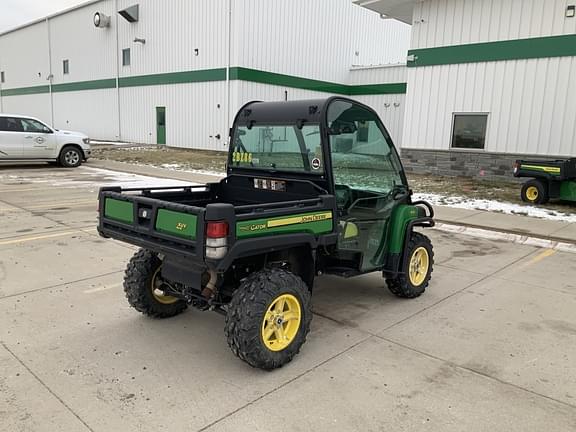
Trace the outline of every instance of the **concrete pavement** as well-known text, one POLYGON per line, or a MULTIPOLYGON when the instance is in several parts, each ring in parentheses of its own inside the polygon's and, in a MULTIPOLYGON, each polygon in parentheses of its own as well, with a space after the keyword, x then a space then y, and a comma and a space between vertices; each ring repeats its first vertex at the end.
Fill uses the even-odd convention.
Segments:
POLYGON ((0 430, 13 431, 311 431, 535 431, 568 432, 576 429, 576 293, 574 254, 439 231, 427 230, 435 249, 435 269, 429 290, 417 300, 405 301, 391 296, 377 273, 347 280, 334 277, 318 278, 313 297, 314 316, 310 338, 294 361, 278 371, 264 372, 247 367, 228 350, 223 332, 223 316, 192 310, 169 320, 148 320, 129 307, 121 291, 123 268, 135 249, 122 243, 99 238, 94 231, 96 188, 83 183, 90 169, 64 170, 52 168, 0 167, 0 430))

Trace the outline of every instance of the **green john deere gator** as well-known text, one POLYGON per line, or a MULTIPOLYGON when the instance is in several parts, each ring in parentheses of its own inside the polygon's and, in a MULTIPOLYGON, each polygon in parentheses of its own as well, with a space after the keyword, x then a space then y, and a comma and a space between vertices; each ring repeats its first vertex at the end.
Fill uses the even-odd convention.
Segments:
POLYGON ((309 332, 312 315, 310 299, 315 277, 321 274, 332 274, 347 278, 372 272, 381 273, 393 295, 404 298, 419 297, 429 284, 433 265, 433 250, 430 240, 414 228, 434 226, 432 206, 422 201, 414 202, 400 161, 389 134, 375 112, 369 107, 345 98, 335 97, 329 99, 282 102, 251 102, 240 108, 230 132, 230 145, 226 177, 219 182, 197 186, 135 189, 101 188, 99 195, 99 231, 102 236, 117 239, 141 247, 128 264, 123 286, 129 303, 137 310, 149 316, 161 318, 177 315, 189 306, 223 313, 226 317, 225 331, 230 348, 240 358, 252 366, 264 369, 274 369, 290 361, 299 351, 309 332))
POLYGON ((521 199, 525 202, 533 204, 545 204, 551 199, 557 199, 568 201, 576 202, 576 158, 549 161, 533 160, 517 160, 514 165, 514 169, 513 173, 515 177, 524 177, 531 178, 522 185, 521 192, 521 199))

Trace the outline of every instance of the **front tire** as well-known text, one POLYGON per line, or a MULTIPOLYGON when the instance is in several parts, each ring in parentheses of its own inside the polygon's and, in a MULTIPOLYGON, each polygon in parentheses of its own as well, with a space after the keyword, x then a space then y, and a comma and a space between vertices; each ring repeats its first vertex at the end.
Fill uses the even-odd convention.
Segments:
POLYGON ((244 280, 234 293, 227 312, 225 330, 228 343, 235 355, 253 367, 268 370, 278 368, 291 361, 304 343, 309 332, 312 315, 309 289, 301 278, 288 271, 280 269, 264 269, 253 274, 244 280))
POLYGON ((549 201, 549 197, 548 184, 538 179, 533 179, 524 183, 521 190, 521 197, 522 201, 532 204, 544 204, 549 201))
POLYGON ((133 256, 129 262, 125 272, 124 283, 124 290, 128 301, 131 306, 140 312, 150 317, 157 318, 165 318, 177 315, 184 311, 187 307, 187 303, 184 301, 175 297, 164 295, 162 289, 162 281, 160 275, 160 271, 162 262, 155 253, 145 249, 141 249, 133 256))
POLYGON ((428 237, 414 231, 409 242, 408 242, 406 254, 407 259, 402 265, 402 272, 394 278, 385 279, 389 289, 396 297, 411 299, 416 298, 423 294, 428 286, 431 278, 431 274, 433 270, 434 256, 432 243, 428 237))
POLYGON ((80 166, 82 162, 83 156, 82 152, 77 147, 71 146, 67 146, 62 149, 59 157, 59 161, 60 165, 66 168, 74 168, 80 166))

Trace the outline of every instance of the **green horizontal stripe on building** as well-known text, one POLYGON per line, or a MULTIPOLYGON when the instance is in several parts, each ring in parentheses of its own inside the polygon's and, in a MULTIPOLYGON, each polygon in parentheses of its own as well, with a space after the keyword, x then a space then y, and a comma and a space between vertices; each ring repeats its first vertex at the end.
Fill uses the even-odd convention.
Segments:
POLYGON ((217 69, 212 69, 180 72, 156 74, 144 75, 119 78, 119 87, 134 87, 156 85, 177 84, 201 82, 222 81, 226 79, 226 68, 219 68, 217 69))
POLYGON ((348 85, 334 83, 323 81, 282 74, 252 69, 240 67, 233 67, 230 71, 230 79, 287 87, 323 92, 339 94, 347 94, 348 85))
POLYGON ((1 91, 1 95, 4 96, 27 95, 47 93, 49 92, 49 85, 39 85, 41 86, 26 87, 10 89, 6 89, 1 91))
POLYGON ((514 60, 576 56, 576 34, 566 35, 491 42, 409 50, 408 56, 414 56, 414 61, 408 61, 408 67, 415 67, 456 64, 514 60))
POLYGON ((100 79, 102 80, 97 80, 77 82, 54 84, 52 86, 52 92, 64 92, 85 90, 89 90, 108 89, 116 87, 116 79, 100 79))
MULTIPOLYGON (((406 83, 391 83, 360 85, 347 85, 264 71, 240 67, 231 67, 230 72, 230 80, 236 80, 329 93, 347 95, 406 94, 406 83)), ((226 69, 222 68, 212 69, 122 77, 117 80, 120 88, 147 86, 222 81, 226 81, 226 69)), ((52 92, 80 91, 87 90, 108 89, 116 87, 116 78, 56 84, 52 85, 52 92)), ((47 84, 41 86, 7 89, 1 91, 1 96, 10 96, 49 93, 50 88, 47 84)))
POLYGON ((362 85, 349 85, 309 79, 300 77, 258 70, 240 67, 233 67, 230 71, 230 79, 294 88, 344 95, 362 95, 385 94, 402 94, 406 93, 406 83, 393 83, 362 85))

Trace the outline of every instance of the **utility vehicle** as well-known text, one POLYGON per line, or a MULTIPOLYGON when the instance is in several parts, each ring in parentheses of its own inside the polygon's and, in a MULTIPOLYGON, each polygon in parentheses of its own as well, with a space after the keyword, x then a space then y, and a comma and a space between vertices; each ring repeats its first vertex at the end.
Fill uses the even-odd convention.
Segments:
POLYGON ((102 188, 99 194, 99 233, 141 247, 131 260, 125 273, 124 288, 129 303, 140 312, 153 317, 171 317, 191 306, 225 313, 225 333, 230 347, 237 356, 254 367, 272 369, 284 365, 298 353, 309 331, 312 314, 310 299, 315 277, 320 274, 333 274, 347 278, 371 272, 380 272, 392 293, 403 298, 419 297, 429 284, 433 263, 433 249, 430 240, 413 228, 433 226, 433 209, 427 202, 411 202, 411 193, 399 158, 388 133, 375 112, 368 107, 352 100, 336 97, 328 99, 281 102, 250 102, 240 109, 231 128, 227 176, 218 183, 177 188, 124 189, 102 188))
POLYGON ((517 160, 514 165, 514 170, 513 172, 515 177, 526 177, 533 178, 523 184, 521 191, 521 200, 534 204, 545 204, 551 199, 558 199, 576 202, 576 158, 550 161, 530 160, 517 160))

